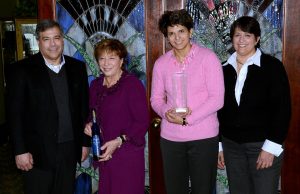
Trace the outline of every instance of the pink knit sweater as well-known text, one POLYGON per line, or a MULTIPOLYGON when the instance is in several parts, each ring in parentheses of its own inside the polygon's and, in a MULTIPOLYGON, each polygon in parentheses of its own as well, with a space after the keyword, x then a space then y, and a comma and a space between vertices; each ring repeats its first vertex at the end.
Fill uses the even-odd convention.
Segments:
POLYGON ((182 142, 209 138, 218 135, 219 127, 217 116, 217 111, 223 106, 224 94, 224 86, 222 68, 217 56, 209 49, 193 44, 192 47, 183 64, 179 64, 174 55, 173 50, 169 51, 160 57, 155 63, 153 71, 152 84, 151 99, 150 97, 152 107, 157 114, 162 117, 161 130, 161 137, 173 141, 182 142), (182 126, 177 124, 169 123, 166 119, 165 115, 166 111, 172 108, 172 75, 176 72, 181 72, 183 68, 187 76, 187 104, 192 112, 187 118, 188 126, 182 126))

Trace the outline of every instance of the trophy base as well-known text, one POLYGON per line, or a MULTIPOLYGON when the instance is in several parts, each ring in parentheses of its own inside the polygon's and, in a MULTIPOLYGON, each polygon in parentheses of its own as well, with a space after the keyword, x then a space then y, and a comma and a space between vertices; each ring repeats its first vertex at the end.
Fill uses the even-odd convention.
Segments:
POLYGON ((175 111, 177 113, 186 113, 187 112, 187 108, 176 108, 175 111))

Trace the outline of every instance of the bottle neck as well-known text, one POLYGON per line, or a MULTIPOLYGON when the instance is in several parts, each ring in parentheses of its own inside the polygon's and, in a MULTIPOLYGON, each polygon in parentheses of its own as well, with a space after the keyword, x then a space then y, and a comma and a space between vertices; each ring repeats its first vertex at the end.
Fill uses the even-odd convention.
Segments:
POLYGON ((96 123, 96 115, 95 110, 92 110, 92 122, 95 123, 96 123))

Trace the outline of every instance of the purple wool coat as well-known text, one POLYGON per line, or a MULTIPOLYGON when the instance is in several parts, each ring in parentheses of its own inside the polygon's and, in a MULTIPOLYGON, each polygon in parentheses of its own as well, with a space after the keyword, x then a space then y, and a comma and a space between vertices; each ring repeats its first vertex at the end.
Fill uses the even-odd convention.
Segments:
POLYGON ((109 88, 103 85, 104 76, 103 75, 93 81, 90 88, 90 110, 95 109, 97 116, 97 121, 101 129, 104 143, 114 139, 121 135, 126 135, 127 141, 113 153, 112 158, 108 161, 95 163, 99 168, 100 179, 99 180, 99 194, 144 194, 145 170, 144 154, 145 142, 145 136, 149 123, 149 114, 145 89, 140 80, 133 75, 124 71, 118 82, 113 86, 109 88))

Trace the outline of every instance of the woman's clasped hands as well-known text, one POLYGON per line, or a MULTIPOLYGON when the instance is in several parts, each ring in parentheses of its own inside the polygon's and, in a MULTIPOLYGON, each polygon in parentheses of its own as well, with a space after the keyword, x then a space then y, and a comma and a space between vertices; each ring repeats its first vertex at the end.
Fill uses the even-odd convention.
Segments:
MULTIPOLYGON (((103 151, 101 155, 100 156, 99 162, 106 161, 112 159, 112 156, 116 149, 121 147, 122 143, 122 140, 119 138, 117 138, 106 142, 102 147, 101 145, 101 150, 103 151)), ((84 129, 84 133, 89 136, 92 137, 92 131, 91 126, 92 128, 92 122, 91 122, 87 124, 86 125, 84 129)))

